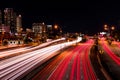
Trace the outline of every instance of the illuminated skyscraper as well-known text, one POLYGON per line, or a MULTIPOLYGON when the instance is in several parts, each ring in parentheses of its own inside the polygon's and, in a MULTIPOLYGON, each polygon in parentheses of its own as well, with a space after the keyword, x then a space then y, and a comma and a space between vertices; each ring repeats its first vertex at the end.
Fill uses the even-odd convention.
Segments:
POLYGON ((21 32, 22 28, 22 18, 20 14, 19 16, 17 16, 16 20, 16 24, 17 32, 21 32))
POLYGON ((4 13, 4 22, 5 26, 9 26, 10 28, 11 33, 15 33, 16 31, 16 14, 13 10, 13 8, 5 8, 4 13))
POLYGON ((0 9, 0 26, 2 26, 2 11, 0 9))
POLYGON ((33 23, 32 26, 32 30, 35 34, 35 36, 38 35, 40 39, 44 39, 45 40, 47 36, 46 33, 46 25, 43 23, 33 23))
POLYGON ((33 32, 34 32, 38 34, 38 33, 42 34, 46 33, 46 25, 43 23, 33 23, 32 28, 33 32))

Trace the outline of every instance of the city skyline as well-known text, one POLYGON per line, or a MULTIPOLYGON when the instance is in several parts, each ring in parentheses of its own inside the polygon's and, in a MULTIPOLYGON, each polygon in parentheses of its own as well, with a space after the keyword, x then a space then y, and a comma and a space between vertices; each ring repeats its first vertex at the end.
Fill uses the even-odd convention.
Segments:
POLYGON ((95 1, 89 0, 35 0, 0 0, 0 80, 120 80, 120 11, 120 7, 119 2, 115 1, 107 0, 102 1, 102 0, 98 1, 98 0, 95 1))
POLYGON ((4 10, 0 10, 0 29, 1 27, 0 31, 3 32, 9 32, 13 34, 17 33, 15 32, 20 32, 20 29, 22 29, 22 19, 20 14, 18 15, 17 16, 17 12, 15 12, 13 8, 5 8, 4 10))
POLYGON ((78 1, 71 3, 73 1, 68 2, 60 1, 53 3, 53 1, 41 1, 41 4, 37 3, 39 2, 35 2, 29 1, 31 2, 26 4, 22 2, 24 1, 19 2, 13 1, 10 4, 8 0, 8 2, 3 2, 3 3, 0 7, 0 9, 3 9, 7 7, 13 8, 14 10, 22 15, 23 27, 25 28, 29 27, 30 28, 32 27, 32 23, 37 22, 43 22, 46 24, 57 24, 61 26, 66 32, 78 32, 89 33, 93 34, 99 31, 102 31, 103 29, 103 25, 106 24, 110 25, 114 25, 118 27, 119 27, 120 23, 120 17, 119 6, 116 1, 116 3, 109 2, 109 4, 107 4, 107 1, 101 2, 92 2, 86 1, 88 2, 82 1, 83 2, 78 1))

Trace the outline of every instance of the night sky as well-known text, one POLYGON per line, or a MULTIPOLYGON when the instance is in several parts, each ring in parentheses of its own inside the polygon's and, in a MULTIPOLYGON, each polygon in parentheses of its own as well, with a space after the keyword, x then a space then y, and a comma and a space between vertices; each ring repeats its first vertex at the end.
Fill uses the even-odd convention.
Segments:
POLYGON ((0 0, 0 9, 8 8, 12 8, 18 13, 22 15, 23 23, 23 27, 26 28, 31 28, 32 24, 32 23, 37 22, 45 22, 45 24, 57 24, 60 26, 61 26, 65 33, 66 32, 80 32, 90 34, 94 34, 98 32, 103 30, 103 25, 106 24, 111 25, 115 25, 118 29, 120 25, 120 7, 119 2, 101 1, 94 1, 88 0, 90 1, 82 0, 77 0, 69 1, 71 0, 66 1, 56 0, 55 1, 49 0, 37 0, 39 1, 33 0, 27 0, 22 1, 18 0, 3 0, 5 1, 0 0), (25 1, 27 2, 24 2, 25 1))

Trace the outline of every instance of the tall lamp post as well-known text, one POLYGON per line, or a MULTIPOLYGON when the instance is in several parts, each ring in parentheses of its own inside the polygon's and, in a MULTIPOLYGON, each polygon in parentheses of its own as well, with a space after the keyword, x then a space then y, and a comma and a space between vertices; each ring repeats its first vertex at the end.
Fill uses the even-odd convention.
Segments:
POLYGON ((62 35, 62 30, 60 26, 56 25, 54 25, 54 29, 56 38, 60 38, 62 35))
POLYGON ((115 31, 115 27, 113 26, 109 26, 105 24, 104 26, 104 30, 107 31, 107 35, 109 36, 112 35, 113 31, 114 29, 115 31))
POLYGON ((53 27, 56 29, 58 29, 58 26, 56 25, 53 27))
POLYGON ((107 36, 111 35, 110 34, 110 29, 108 25, 106 24, 104 25, 104 29, 106 32, 107 36))
POLYGON ((111 28, 111 36, 113 37, 114 36, 113 31, 114 33, 115 27, 113 25, 111 28))
POLYGON ((111 44, 113 40, 113 32, 115 29, 115 27, 113 26, 104 25, 104 31, 105 29, 108 33, 107 32, 108 42, 111 46, 111 44))

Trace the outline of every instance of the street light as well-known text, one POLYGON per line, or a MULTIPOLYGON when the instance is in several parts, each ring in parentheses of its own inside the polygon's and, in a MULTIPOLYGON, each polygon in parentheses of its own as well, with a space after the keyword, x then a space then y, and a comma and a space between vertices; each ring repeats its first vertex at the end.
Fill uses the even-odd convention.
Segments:
POLYGON ((116 29, 115 28, 114 26, 108 26, 106 23, 104 26, 104 30, 108 32, 109 35, 113 33, 111 32, 116 29))
POLYGON ((115 27, 113 26, 112 25, 111 30, 115 30, 115 27))
POLYGON ((104 30, 108 30, 108 25, 105 24, 104 26, 104 30))
POLYGON ((113 37, 114 36, 114 32, 115 28, 113 25, 111 28, 111 36, 113 37))
POLYGON ((56 25, 53 27, 56 29, 58 29, 58 26, 56 25))
POLYGON ((106 24, 104 25, 104 29, 106 32, 106 36, 110 36, 110 27, 106 24))
POLYGON ((115 29, 115 27, 113 26, 104 25, 104 31, 105 29, 108 33, 107 32, 108 42, 111 46, 111 44, 114 36, 113 32, 115 29))
POLYGON ((104 26, 104 30, 111 31, 109 30, 114 30, 115 28, 116 27, 112 26, 111 27, 105 24, 104 26))

